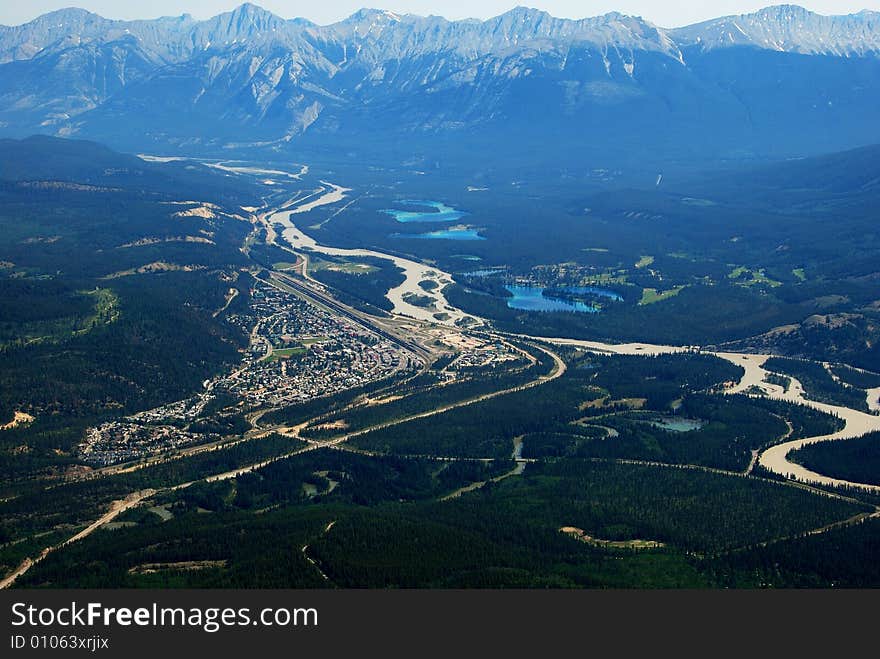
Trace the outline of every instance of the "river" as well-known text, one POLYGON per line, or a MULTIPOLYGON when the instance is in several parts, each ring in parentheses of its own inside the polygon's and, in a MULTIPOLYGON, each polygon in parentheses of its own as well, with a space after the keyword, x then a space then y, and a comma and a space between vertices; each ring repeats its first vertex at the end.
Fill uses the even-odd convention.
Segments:
MULTIPOLYGON (((443 287, 453 283, 452 276, 433 267, 405 258, 365 249, 343 249, 321 245, 294 225, 291 217, 326 204, 336 203, 344 198, 349 189, 322 181, 329 189, 317 198, 294 207, 269 213, 266 220, 268 224, 281 224, 283 237, 297 249, 344 257, 369 257, 389 260, 404 271, 406 279, 401 285, 389 291, 386 296, 393 305, 393 313, 428 322, 452 325, 465 318, 473 318, 450 304, 442 294, 443 287), (426 280, 436 282, 437 288, 429 294, 439 299, 437 307, 448 316, 440 322, 431 310, 408 303, 404 298, 408 294, 425 295, 419 283, 426 280)), ((788 460, 790 451, 815 443, 855 438, 880 429, 880 417, 849 408, 807 400, 800 382, 793 378, 787 391, 780 386, 766 382, 767 372, 764 366, 770 355, 722 352, 707 352, 745 369, 739 382, 727 389, 725 393, 757 395, 806 406, 837 416, 844 421, 844 428, 833 434, 806 438, 785 442, 766 449, 758 457, 759 464, 766 469, 783 477, 807 483, 831 486, 857 487, 880 492, 880 486, 845 481, 816 473, 788 460)), ((573 346, 606 354, 655 356, 693 351, 694 347, 635 343, 613 344, 564 338, 536 337, 522 334, 522 338, 536 339, 559 345, 573 346)), ((880 388, 869 391, 869 408, 880 411, 880 388)))
POLYGON ((369 257, 391 261, 404 272, 405 279, 403 283, 387 292, 386 297, 393 305, 392 313, 428 322, 453 326, 467 318, 476 319, 451 305, 442 293, 445 287, 454 283, 451 275, 434 267, 402 257, 365 249, 348 249, 325 246, 318 243, 295 225, 292 218, 297 215, 321 206, 341 201, 349 190, 332 184, 325 184, 332 188, 319 197, 303 204, 270 213, 264 220, 269 225, 281 225, 283 238, 296 249, 338 257, 357 258, 369 257), (405 298, 410 295, 431 296, 437 300, 434 310, 408 303, 405 298), (436 284, 429 293, 418 284, 427 280, 436 284), (444 314, 439 318, 434 314, 444 314))
MULTIPOLYGON (((789 441, 768 448, 759 455, 758 462, 764 468, 781 476, 806 483, 829 486, 856 487, 880 493, 880 486, 852 482, 834 478, 814 472, 788 460, 790 452, 807 445, 822 442, 857 438, 871 432, 880 431, 880 417, 846 407, 817 402, 807 399, 800 381, 793 378, 787 392, 783 387, 765 382, 768 372, 763 366, 771 355, 763 355, 725 352, 706 352, 744 368, 744 373, 739 382, 726 390, 726 394, 745 394, 756 395, 755 390, 761 390, 763 397, 807 406, 837 416, 845 422, 844 428, 835 433, 789 441)), ((684 353, 688 348, 637 343, 623 344, 606 344, 597 342, 566 339, 543 339, 555 344, 575 346, 604 353, 623 355, 653 355, 684 353)))

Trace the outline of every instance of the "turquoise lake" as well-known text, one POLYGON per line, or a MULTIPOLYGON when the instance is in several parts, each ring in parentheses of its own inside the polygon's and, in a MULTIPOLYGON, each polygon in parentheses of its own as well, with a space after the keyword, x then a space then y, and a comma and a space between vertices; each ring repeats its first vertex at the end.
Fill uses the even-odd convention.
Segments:
POLYGON ((410 211, 391 209, 387 209, 380 211, 391 216, 398 222, 403 223, 435 223, 454 222, 459 220, 467 214, 444 204, 442 202, 414 200, 405 200, 399 203, 411 206, 417 206, 432 209, 428 211, 410 211))
MULTIPOLYGON (((507 299, 507 306, 513 309, 542 312, 569 311, 581 313, 599 313, 599 308, 581 301, 558 298, 545 294, 545 288, 533 286, 504 286, 514 296, 507 299)), ((617 301, 623 300, 620 296, 612 291, 591 287, 566 287, 559 290, 575 294, 584 294, 589 293, 617 301)))
POLYGON ((390 235, 393 238, 439 240, 474 241, 481 241, 486 239, 479 234, 478 230, 474 229, 460 228, 462 229, 449 229, 419 234, 409 234, 395 233, 390 235))

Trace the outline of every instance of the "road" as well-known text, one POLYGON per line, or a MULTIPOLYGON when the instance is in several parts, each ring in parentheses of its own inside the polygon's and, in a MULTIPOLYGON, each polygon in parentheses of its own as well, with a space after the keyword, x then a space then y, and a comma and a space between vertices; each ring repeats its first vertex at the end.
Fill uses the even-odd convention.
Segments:
POLYGON ((347 192, 352 190, 322 180, 321 184, 330 188, 329 191, 322 190, 323 194, 316 199, 302 204, 299 204, 290 209, 290 214, 298 214, 308 212, 318 207, 339 202, 345 198, 347 192))
POLYGON ((73 536, 62 542, 52 546, 44 548, 36 558, 25 558, 17 568, 0 582, 0 589, 6 589, 13 585, 15 581, 52 552, 81 540, 87 537, 106 524, 110 522, 122 513, 138 505, 147 498, 155 495, 156 490, 144 490, 129 494, 125 499, 112 502, 111 506, 106 513, 73 536))
POLYGON ((530 382, 450 404, 428 411, 381 423, 346 434, 332 440, 326 441, 309 440, 311 445, 315 448, 339 446, 357 437, 376 431, 385 429, 406 423, 443 414, 450 411, 494 399, 503 396, 540 386, 562 377, 567 368, 563 360, 554 352, 540 346, 534 346, 552 358, 555 363, 550 373, 538 377, 530 382))
POLYGON ((358 312, 344 305, 313 285, 308 284, 284 273, 272 272, 270 276, 270 283, 283 289, 287 287, 288 291, 297 293, 337 314, 349 319, 385 339, 404 348, 425 360, 432 360, 432 353, 419 344, 390 331, 380 325, 378 321, 366 314, 358 312))
MULTIPOLYGON (((845 421, 845 427, 837 433, 787 442, 769 448, 757 455, 757 463, 769 470, 787 478, 826 485, 855 486, 877 491, 877 486, 847 482, 815 473, 788 461, 787 456, 793 450, 812 443, 857 437, 880 429, 880 418, 857 410, 810 401, 804 396, 802 387, 796 380, 787 392, 780 386, 766 382, 767 371, 763 367, 769 355, 722 352, 709 353, 743 368, 745 372, 739 382, 726 391, 730 394, 746 393, 808 406, 839 416, 845 421)), ((282 224, 284 238, 295 248, 338 256, 366 256, 391 260, 407 274, 403 286, 388 292, 388 298, 394 305, 394 313, 434 323, 436 319, 425 310, 406 303, 402 296, 407 292, 423 293, 418 283, 427 278, 442 286, 452 282, 451 276, 424 264, 373 250, 333 248, 321 245, 298 229, 291 221, 291 217, 344 199, 349 189, 321 180, 323 187, 308 197, 296 196, 277 209, 266 212, 259 218, 270 230, 274 224, 282 224)), ((559 338, 520 336, 524 339, 540 340, 559 345, 575 346, 608 354, 629 355, 649 355, 676 354, 696 349, 688 346, 675 346, 640 343, 615 344, 559 338)), ((880 388, 868 391, 868 404, 871 411, 880 412, 880 388)), ((455 321, 465 317, 462 311, 454 309, 441 297, 441 307, 448 307, 453 316, 446 324, 454 325, 455 321)), ((335 304, 329 296, 322 296, 325 304, 335 304)), ((308 289, 308 295, 319 296, 315 290, 308 289)))
MULTIPOLYGON (((826 435, 810 437, 777 444, 761 451, 756 462, 772 473, 800 482, 835 487, 852 487, 880 493, 880 486, 843 480, 816 473, 788 460, 790 452, 807 445, 822 442, 856 438, 871 432, 880 431, 880 417, 849 408, 810 400, 806 396, 800 382, 794 377, 787 391, 783 387, 766 382, 768 371, 763 367, 771 355, 765 355, 723 352, 705 352, 743 368, 744 372, 738 383, 725 390, 726 394, 744 394, 755 395, 813 408, 841 418, 845 425, 840 431, 826 435)), ((573 346, 605 354, 630 355, 650 355, 679 354, 695 348, 647 344, 643 343, 615 344, 559 338, 530 337, 534 340, 541 340, 557 345, 573 346)))
MULTIPOLYGON (((816 490, 812 484, 858 487, 880 493, 880 487, 843 481, 814 473, 787 460, 790 451, 812 443, 857 437, 873 431, 880 431, 880 417, 853 409, 806 400, 800 381, 793 379, 788 391, 765 381, 768 372, 764 368, 768 355, 721 352, 709 353, 745 369, 743 375, 726 393, 757 395, 807 406, 839 416, 845 422, 844 429, 832 434, 784 442, 753 455, 752 463, 744 474, 706 467, 621 460, 617 462, 698 470, 738 477, 749 477, 756 462, 766 469, 793 481, 788 484, 831 496, 839 496, 816 490)), ((463 407, 546 384, 564 375, 567 367, 559 355, 544 346, 531 344, 553 359, 554 365, 551 372, 526 383, 363 429, 326 442, 315 441, 284 454, 229 471, 161 489, 134 492, 123 500, 113 502, 107 512, 75 535, 56 545, 43 549, 36 558, 28 558, 0 582, 0 588, 7 588, 51 552, 87 537, 125 511, 140 504, 160 491, 180 490, 199 482, 214 482, 236 478, 281 460, 324 447, 340 447, 355 437, 397 425, 442 414, 463 407)), ((441 287, 452 282, 451 276, 421 263, 369 250, 346 250, 321 246, 296 228, 289 217, 344 199, 348 189, 321 181, 333 189, 317 191, 313 200, 302 199, 298 205, 267 213, 261 218, 272 236, 272 224, 279 223, 285 226, 284 235, 291 245, 337 256, 367 256, 391 260, 406 272, 407 278, 403 285, 387 294, 394 305, 394 313, 435 324, 438 320, 423 309, 407 303, 401 298, 407 291, 422 293, 419 282, 429 278, 441 287)), ((309 285, 282 273, 272 272, 274 285, 285 286, 423 357, 427 357, 425 348, 378 325, 376 321, 341 304, 315 285, 309 285)), ((699 350, 690 346, 672 346, 643 343, 612 344, 571 339, 515 335, 519 339, 580 348, 605 354, 646 356, 684 353, 699 350)), ((441 323, 460 329, 454 323, 466 317, 464 313, 451 307, 440 295, 441 306, 451 314, 450 319, 441 323)), ((821 532, 880 515, 880 510, 815 530, 821 532)), ((869 407, 880 412, 880 388, 869 391, 869 407)), ((504 477, 520 473, 528 461, 519 459, 515 470, 504 477)), ((194 450, 220 450, 230 444, 199 448, 194 450)), ((491 333, 497 340, 503 340, 501 333, 491 333)), ((141 465, 129 465, 124 469, 137 469, 141 465)))
MULTIPOLYGON (((44 549, 35 559, 27 558, 11 573, 0 582, 0 589, 10 587, 19 578, 51 552, 78 541, 110 522, 123 512, 162 492, 182 490, 200 482, 212 483, 233 479, 307 452, 329 447, 338 447, 353 438, 368 433, 419 419, 426 418, 516 392, 525 390, 548 383, 562 376, 566 371, 566 365, 560 357, 550 350, 540 346, 535 347, 554 359, 553 369, 548 374, 539 376, 530 382, 451 404, 426 412, 369 427, 327 442, 310 442, 306 445, 280 455, 224 472, 163 488, 134 492, 123 500, 113 502, 107 512, 84 529, 65 541, 44 549)), ((219 445, 209 450, 218 450, 224 447, 219 445)), ((130 466, 126 469, 133 470, 139 466, 130 466)))

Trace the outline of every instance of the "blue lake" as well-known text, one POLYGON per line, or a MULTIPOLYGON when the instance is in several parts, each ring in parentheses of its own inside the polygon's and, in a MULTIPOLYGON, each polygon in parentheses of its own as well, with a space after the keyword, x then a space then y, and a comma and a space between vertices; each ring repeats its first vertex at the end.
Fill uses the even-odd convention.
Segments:
POLYGON ((580 295, 591 294, 607 298, 613 301, 623 301, 622 296, 612 291, 596 287, 589 286, 587 287, 563 287, 559 289, 571 294, 582 294, 580 295))
POLYGON ((685 433, 700 429, 706 424, 700 420, 681 417, 662 417, 655 420, 646 422, 650 425, 670 432, 685 433))
POLYGON ((459 220, 467 214, 437 201, 406 200, 399 203, 411 206, 423 207, 433 210, 419 211, 415 211, 387 209, 380 211, 392 216, 397 222, 404 223, 413 223, 417 222, 426 223, 435 223, 454 222, 459 220))
MULTIPOLYGON (((547 312, 566 311, 584 313, 596 313, 601 310, 597 307, 581 301, 558 298, 545 294, 545 288, 534 286, 512 286, 504 286, 514 296, 507 299, 507 306, 514 309, 530 311, 547 312)), ((623 300, 620 296, 612 291, 591 287, 566 287, 559 290, 574 294, 584 294, 588 293, 604 297, 616 301, 623 300)))
POLYGON ((478 233, 478 230, 465 228, 452 228, 454 229, 441 230, 427 233, 417 234, 406 234, 398 233, 390 234, 392 238, 416 239, 439 240, 437 239, 463 241, 481 241, 486 239, 478 233))

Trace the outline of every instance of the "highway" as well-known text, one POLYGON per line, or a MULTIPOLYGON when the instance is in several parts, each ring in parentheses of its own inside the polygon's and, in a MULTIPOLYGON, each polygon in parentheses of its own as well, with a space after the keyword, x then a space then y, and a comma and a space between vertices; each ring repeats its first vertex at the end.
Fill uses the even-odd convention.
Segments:
POLYGON ((344 305, 329 295, 285 273, 274 271, 270 273, 270 283, 283 290, 286 287, 318 304, 327 308, 334 312, 355 322, 383 338, 402 347, 418 356, 427 363, 432 362, 433 356, 429 350, 415 342, 395 335, 379 325, 365 314, 361 314, 344 305))

